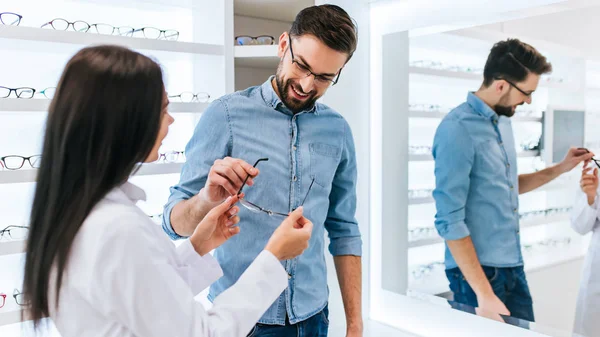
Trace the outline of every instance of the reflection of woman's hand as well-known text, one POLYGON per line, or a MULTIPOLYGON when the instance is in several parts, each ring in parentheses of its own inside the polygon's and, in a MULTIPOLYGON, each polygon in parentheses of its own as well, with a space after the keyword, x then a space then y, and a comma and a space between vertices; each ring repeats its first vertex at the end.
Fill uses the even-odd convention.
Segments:
POLYGON ((237 215, 239 208, 234 204, 238 202, 240 197, 236 195, 228 198, 221 204, 212 209, 198 225, 189 239, 196 251, 202 256, 221 245, 231 237, 239 233, 240 229, 236 225, 240 220, 237 215))
POLYGON ((479 307, 478 306, 475 310, 476 315, 490 319, 503 323, 505 323, 504 319, 500 316, 502 315, 489 311, 485 310, 479 307))

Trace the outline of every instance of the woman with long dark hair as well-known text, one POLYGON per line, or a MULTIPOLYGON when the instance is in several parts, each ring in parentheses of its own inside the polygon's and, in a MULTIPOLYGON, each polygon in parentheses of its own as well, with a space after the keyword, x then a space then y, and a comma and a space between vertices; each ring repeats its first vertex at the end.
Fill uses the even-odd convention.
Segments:
POLYGON ((140 163, 156 161, 158 150, 173 120, 167 111, 168 102, 164 88, 161 67, 146 56, 121 47, 101 46, 82 49, 67 64, 50 107, 30 222, 23 290, 28 307, 24 314, 38 329, 42 318, 50 316, 63 337, 100 336, 228 336, 244 336, 287 286, 288 276, 280 261, 298 256, 308 246, 312 225, 298 209, 285 219, 262 252, 235 285, 216 299, 212 308, 207 311, 193 297, 223 274, 209 252, 239 232, 237 211, 238 196, 232 196, 209 212, 189 239, 176 249, 159 227, 134 204, 145 197, 144 190, 126 181, 140 163))

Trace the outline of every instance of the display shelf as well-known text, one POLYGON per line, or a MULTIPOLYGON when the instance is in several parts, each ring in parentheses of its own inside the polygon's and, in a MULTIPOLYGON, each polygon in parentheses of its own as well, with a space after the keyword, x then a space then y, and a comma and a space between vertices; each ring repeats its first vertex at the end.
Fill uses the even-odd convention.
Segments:
MULTIPOLYGON (((14 324, 22 322, 21 315, 22 311, 21 309, 15 310, 6 310, 6 308, 2 308, 1 310, 0 308, 0 327, 2 326, 14 324)), ((9 301, 8 297, 6 301, 9 301)))
MULTIPOLYGON (((0 184, 23 183, 28 183, 35 182, 37 173, 37 169, 22 169, 20 170, 10 170, 0 171, 0 184)), ((155 175, 180 173, 183 163, 167 163, 165 164, 144 164, 135 174, 135 176, 155 175)))
MULTIPOLYGON (((413 110, 409 110, 409 117, 414 118, 421 118, 440 119, 444 118, 447 114, 442 112, 436 111, 427 111, 413 110)), ((509 119, 514 122, 542 122, 542 117, 532 116, 514 116, 509 119)))
POLYGON ((86 46, 107 44, 124 46, 132 49, 151 50, 192 54, 215 55, 224 55, 224 47, 220 45, 185 42, 160 40, 154 39, 136 38, 119 36, 77 32, 73 31, 63 31, 17 26, 0 25, 0 38, 7 39, 27 41, 72 44, 86 46))
POLYGON ((570 220, 569 213, 562 214, 558 214, 550 216, 545 216, 535 217, 530 219, 520 220, 520 228, 526 228, 538 226, 545 225, 558 222, 568 221, 570 220))
MULTIPOLYGON (((524 268, 527 273, 535 272, 583 258, 587 251, 587 245, 580 245, 576 243, 571 243, 568 247, 551 249, 547 251, 528 255, 524 253, 524 268)), ((440 295, 450 291, 445 273, 442 267, 434 270, 431 274, 424 279, 416 280, 411 278, 409 282, 409 289, 428 294, 440 295)))
MULTIPOLYGON (((483 74, 472 73, 468 72, 447 70, 413 66, 409 66, 409 73, 414 74, 430 76, 459 79, 477 81, 483 81, 483 74)), ((539 84, 539 87, 550 88, 558 89, 568 91, 575 91, 579 89, 567 83, 563 83, 549 82, 543 80, 543 77, 539 84)))
POLYGON ((235 65, 239 67, 259 68, 276 69, 280 60, 277 54, 278 45, 257 45, 253 46, 234 46, 235 65))
MULTIPOLYGON (((48 99, 0 99, 0 111, 17 112, 47 112, 50 102, 48 99)), ((196 103, 170 102, 168 109, 170 113, 200 113, 204 111, 209 104, 210 103, 196 103)))
POLYGON ((431 196, 427 197, 419 198, 409 198, 408 204, 411 205, 417 205, 434 203, 435 201, 433 197, 431 196))
MULTIPOLYGON (((409 154, 409 161, 419 162, 428 161, 433 161, 433 156, 430 154, 409 154)), ((517 153, 517 157, 522 158, 536 157, 540 155, 540 151, 522 151, 517 153)))
POLYGON ((15 254, 23 253, 25 250, 25 242, 24 240, 20 240, 18 241, 10 241, 0 242, 0 256, 15 254))
POLYGON ((423 239, 409 241, 408 246, 409 248, 413 248, 431 245, 442 243, 444 243, 444 239, 438 236, 434 236, 436 237, 432 237, 423 239))

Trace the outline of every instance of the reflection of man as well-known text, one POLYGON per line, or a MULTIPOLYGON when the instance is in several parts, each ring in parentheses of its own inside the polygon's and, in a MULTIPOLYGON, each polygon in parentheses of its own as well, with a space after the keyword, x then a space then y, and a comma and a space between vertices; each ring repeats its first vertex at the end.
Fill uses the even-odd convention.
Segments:
POLYGON ((550 72, 552 68, 544 56, 531 46, 516 39, 510 39, 496 43, 490 53, 484 69, 484 82, 477 92, 468 94, 467 101, 450 112, 439 125, 434 139, 433 154, 435 162, 436 188, 433 193, 436 203, 437 211, 435 224, 439 233, 446 241, 446 272, 455 301, 494 312, 533 321, 534 317, 531 297, 523 268, 523 260, 520 247, 518 195, 534 190, 573 168, 582 161, 592 157, 583 150, 570 149, 562 163, 535 173, 517 175, 517 157, 510 117, 514 115, 516 107, 525 103, 531 104, 531 96, 538 86, 541 75, 550 72))
MULTIPOLYGON (((326 336, 328 328, 327 306, 328 300, 327 274, 324 252, 324 230, 327 229, 331 242, 329 248, 334 257, 347 318, 348 336, 362 336, 361 299, 361 238, 355 217, 357 172, 353 138, 349 126, 342 116, 325 105, 316 102, 340 77, 342 69, 357 47, 356 27, 346 12, 333 4, 306 8, 298 14, 289 32, 283 33, 279 40, 278 54, 281 60, 276 75, 263 84, 217 99, 204 113, 193 136, 186 149, 187 162, 184 166, 180 183, 174 187, 165 211, 163 227, 173 238, 189 235, 199 221, 195 211, 200 201, 208 198, 211 203, 219 203, 228 195, 237 193, 236 188, 246 176, 245 171, 228 164, 237 161, 227 157, 242 158, 252 162, 263 157, 270 158, 258 166, 260 174, 251 188, 245 188, 245 200, 266 209, 283 214, 301 205, 305 196, 304 215, 315 224, 309 248, 299 257, 283 263, 289 274, 289 287, 264 315, 252 332, 252 336, 326 336), (212 198, 206 190, 212 184, 225 186, 222 194, 212 198), (224 167, 219 174, 211 174, 210 169, 216 159, 224 167), (313 179, 314 184, 307 195, 313 179)), ((224 270, 224 276, 211 287, 210 300, 234 283, 264 247, 272 233, 283 219, 276 214, 270 215, 263 212, 251 213, 242 207, 240 233, 215 251, 215 255, 224 270)))

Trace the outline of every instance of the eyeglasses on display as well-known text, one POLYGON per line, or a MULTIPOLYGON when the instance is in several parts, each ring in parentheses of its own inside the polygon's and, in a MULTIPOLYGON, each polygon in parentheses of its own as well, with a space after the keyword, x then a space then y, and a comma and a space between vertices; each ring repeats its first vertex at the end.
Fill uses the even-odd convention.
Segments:
POLYGON ((13 240, 24 240, 27 238, 29 231, 29 227, 25 226, 18 226, 10 225, 1 230, 0 231, 0 240, 6 239, 13 240))
POLYGON ((36 91, 34 88, 28 87, 10 88, 2 86, 0 86, 0 98, 9 98, 14 91, 14 97, 21 99, 32 99, 36 91))
POLYGON ((21 23, 22 16, 18 14, 10 12, 0 12, 0 22, 4 25, 13 26, 17 26, 21 23))
MULTIPOLYGON (((277 212, 258 206, 258 205, 248 201, 243 198, 242 197, 239 201, 245 208, 252 212, 257 213, 265 213, 270 216, 277 215, 287 217, 289 214, 281 212, 277 212)), ((314 182, 314 177, 311 182, 304 198, 300 206, 303 206, 313 186, 314 182)), ((237 194, 240 195, 247 181, 251 177, 248 174, 244 181, 237 194)), ((267 158, 261 158, 256 161, 253 167, 256 167, 260 162, 270 160, 267 158)))
POLYGON ((432 237, 437 236, 437 230, 433 227, 416 227, 408 230, 409 237, 409 241, 413 241, 432 237))
POLYGON ((159 153, 159 157, 156 162, 158 162, 163 161, 161 162, 171 163, 185 160, 184 151, 171 151, 163 153, 159 153))
POLYGON ((32 168, 39 168, 41 163, 41 155, 35 155, 27 157, 16 155, 10 155, 8 156, 0 157, 0 161, 5 169, 12 170, 16 170, 21 169, 24 165, 27 161, 32 168))
POLYGON ((27 304, 25 301, 25 299, 23 293, 17 289, 14 289, 13 293, 13 297, 16 303, 20 306, 26 306, 27 304))
POLYGON ((532 211, 521 213, 519 216, 520 219, 524 219, 524 220, 537 217, 544 216, 549 216, 558 214, 562 214, 570 212, 572 209, 572 207, 560 207, 558 208, 548 208, 550 209, 532 211))
POLYGON ((241 46, 250 45, 272 45, 276 39, 272 36, 265 35, 253 36, 242 35, 240 36, 236 36, 235 39, 236 44, 241 46))
POLYGON ((133 32, 133 37, 143 37, 149 39, 162 39, 170 41, 177 41, 179 37, 179 32, 175 30, 162 30, 157 28, 151 27, 142 27, 144 28, 134 29, 133 32))
POLYGON ((408 190, 408 198, 411 199, 420 198, 424 198, 431 197, 433 192, 433 189, 415 189, 413 190, 408 190))
POLYGON ((210 95, 208 93, 204 92, 195 93, 189 92, 182 92, 182 93, 175 95, 168 95, 168 97, 173 99, 177 99, 182 102, 186 103, 195 102, 206 103, 210 99, 210 95))
POLYGON ((409 146, 409 154, 431 154, 432 152, 432 147, 430 146, 409 146))
POLYGON ((79 20, 72 22, 66 20, 61 18, 57 18, 43 24, 40 28, 51 28, 57 30, 66 31, 70 27, 72 27, 72 30, 79 32, 86 32, 90 29, 91 25, 84 21, 79 20))
POLYGON ((438 268, 440 268, 444 266, 444 262, 442 261, 437 261, 426 265, 420 265, 413 269, 412 274, 414 279, 417 280, 421 279, 428 275, 432 273, 432 271, 438 268))

